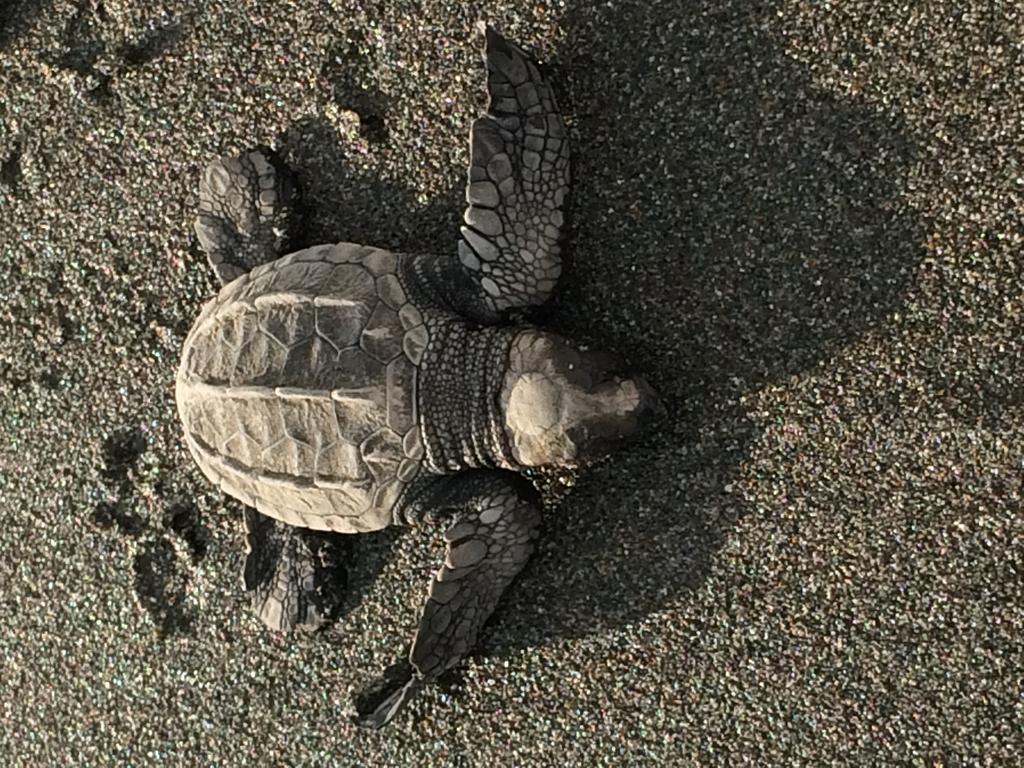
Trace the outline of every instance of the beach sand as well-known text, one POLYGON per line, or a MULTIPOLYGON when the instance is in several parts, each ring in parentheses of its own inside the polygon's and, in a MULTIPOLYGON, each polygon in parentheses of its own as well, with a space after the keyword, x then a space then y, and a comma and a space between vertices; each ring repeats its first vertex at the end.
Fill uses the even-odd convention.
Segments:
POLYGON ((469 766, 1018 765, 1024 762, 1024 471, 1022 217, 1024 194, 1024 14, 1015 3, 818 3, 805 0, 486 2, 34 2, 19 0, 0 9, 0 752, 4 766, 469 766), (390 531, 359 539, 345 615, 315 637, 277 638, 255 621, 241 586, 241 507, 206 483, 184 450, 172 394, 178 351, 200 305, 217 288, 191 231, 199 170, 215 155, 260 143, 276 145, 297 173, 310 209, 300 245, 347 239, 394 249, 453 253, 462 206, 469 123, 485 102, 474 23, 483 17, 546 61, 572 132, 576 183, 567 249, 575 264, 542 324, 618 351, 663 394, 671 416, 658 432, 580 474, 546 514, 542 544, 462 669, 424 692, 382 733, 364 733, 347 724, 351 697, 403 652, 441 549, 437 530, 390 531))

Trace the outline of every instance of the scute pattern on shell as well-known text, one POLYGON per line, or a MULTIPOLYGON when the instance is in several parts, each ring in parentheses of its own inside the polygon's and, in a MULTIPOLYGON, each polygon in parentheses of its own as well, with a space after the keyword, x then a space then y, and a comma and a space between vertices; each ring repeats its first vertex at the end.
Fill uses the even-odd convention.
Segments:
POLYGON ((420 310, 408 302, 397 273, 402 258, 387 251, 346 243, 308 248, 262 266, 228 284, 204 308, 185 343, 175 391, 190 450, 204 473, 227 492, 271 516, 294 525, 345 532, 376 530, 390 524, 392 508, 405 484, 416 476, 423 456, 417 413, 417 365, 428 335, 420 310))

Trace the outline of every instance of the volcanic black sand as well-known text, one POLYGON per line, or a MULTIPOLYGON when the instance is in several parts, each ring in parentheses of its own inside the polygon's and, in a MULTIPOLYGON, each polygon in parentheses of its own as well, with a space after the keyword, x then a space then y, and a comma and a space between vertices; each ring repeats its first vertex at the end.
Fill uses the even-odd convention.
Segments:
POLYGON ((0 9, 0 754, 5 765, 255 766, 1018 765, 1024 762, 1022 274, 1024 12, 1017 3, 819 3, 808 0, 591 2, 167 2, 15 0, 0 9), (672 414, 660 432, 582 473, 546 517, 544 541, 463 669, 424 693, 382 734, 357 732, 345 719, 350 697, 402 652, 441 550, 436 531, 395 531, 360 539, 345 616, 320 636, 275 638, 253 619, 239 582, 241 508, 203 480, 184 450, 172 396, 177 353, 199 306, 216 288, 190 230, 199 171, 214 154, 272 143, 296 170, 311 210, 300 245, 346 239, 402 250, 454 252, 471 120, 484 103, 474 21, 488 19, 545 60, 572 130, 577 184, 567 246, 575 261, 564 290, 540 322, 619 351, 662 392, 672 414))

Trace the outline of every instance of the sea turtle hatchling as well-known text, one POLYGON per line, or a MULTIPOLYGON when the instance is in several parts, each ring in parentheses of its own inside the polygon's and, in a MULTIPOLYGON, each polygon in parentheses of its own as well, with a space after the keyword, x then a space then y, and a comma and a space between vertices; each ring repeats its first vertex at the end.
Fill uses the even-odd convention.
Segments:
POLYGON ((531 467, 572 464, 640 431, 664 410, 645 380, 620 374, 609 355, 581 350, 558 335, 505 322, 510 311, 540 305, 550 297, 563 268, 559 245, 570 175, 568 139, 550 87, 527 55, 496 32, 482 27, 490 104, 487 114, 473 122, 466 211, 456 252, 449 256, 399 253, 348 243, 315 246, 278 258, 296 221, 296 189, 291 173, 274 154, 264 148, 214 160, 201 175, 196 233, 223 288, 202 310, 184 343, 176 383, 176 400, 188 448, 206 477, 247 506, 245 582, 261 620, 278 630, 322 624, 339 598, 346 548, 323 531, 350 534, 424 522, 445 524, 446 559, 433 579, 404 670, 384 677, 358 705, 356 723, 376 728, 388 722, 414 689, 452 667, 474 646, 479 630, 532 552, 541 516, 529 483, 516 473, 531 467))

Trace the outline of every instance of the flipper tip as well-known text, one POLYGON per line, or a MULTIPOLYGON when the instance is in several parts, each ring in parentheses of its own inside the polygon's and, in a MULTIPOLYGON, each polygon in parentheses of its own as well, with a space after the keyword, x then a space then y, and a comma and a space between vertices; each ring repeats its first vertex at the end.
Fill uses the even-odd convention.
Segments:
POLYGON ((374 730, 384 727, 397 715, 407 701, 411 699, 423 685, 424 680, 423 676, 414 671, 409 662, 400 662, 387 670, 382 677, 357 696, 355 703, 355 711, 350 717, 350 721, 358 727, 374 730))

